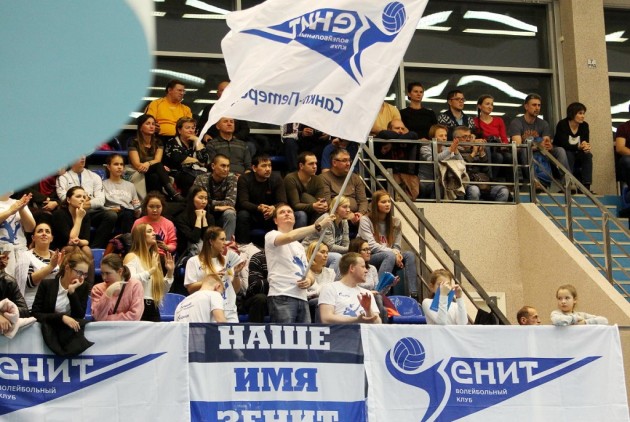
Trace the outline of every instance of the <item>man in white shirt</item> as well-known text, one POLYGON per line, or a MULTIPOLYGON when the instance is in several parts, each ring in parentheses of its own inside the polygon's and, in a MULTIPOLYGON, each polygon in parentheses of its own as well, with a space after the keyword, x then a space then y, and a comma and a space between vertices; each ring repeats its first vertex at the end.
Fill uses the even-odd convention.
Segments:
POLYGON ((314 276, 306 270, 308 263, 305 251, 300 241, 308 235, 320 232, 333 223, 335 216, 330 214, 318 223, 309 226, 293 229, 295 222, 294 210, 287 204, 281 203, 276 205, 274 216, 274 221, 278 229, 267 233, 265 237, 265 253, 267 261, 269 286, 269 291, 267 300, 272 323, 311 323, 307 297, 307 290, 314 282, 314 276))
POLYGON ((72 186, 81 186, 88 196, 82 206, 90 217, 91 224, 96 230, 90 241, 90 247, 104 249, 112 237, 118 216, 116 212, 110 209, 104 208, 105 198, 102 179, 99 175, 85 168, 86 162, 85 156, 82 156, 79 160, 74 163, 69 170, 57 178, 56 187, 56 191, 60 200, 64 201, 66 197, 66 193, 72 186))
POLYGON ((324 285, 319 296, 319 306, 321 322, 329 324, 360 323, 369 323, 378 324, 382 322, 379 316, 379 311, 374 298, 370 291, 358 286, 365 282, 368 271, 368 267, 360 254, 352 252, 344 255, 339 262, 339 269, 342 276, 340 281, 324 285))
POLYGON ((202 284, 199 290, 188 296, 178 305, 175 311, 174 322, 205 323, 220 323, 227 322, 223 308, 223 298, 221 294, 223 290, 223 284, 216 276, 208 275, 201 280, 202 284))

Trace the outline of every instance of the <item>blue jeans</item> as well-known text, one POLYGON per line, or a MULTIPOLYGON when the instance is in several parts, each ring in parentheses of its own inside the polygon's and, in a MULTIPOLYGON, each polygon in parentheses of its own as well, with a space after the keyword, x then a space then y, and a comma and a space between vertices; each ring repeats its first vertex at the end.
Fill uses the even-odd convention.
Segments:
POLYGON ((268 296, 267 301, 271 323, 310 323, 311 321, 309 306, 307 301, 288 296, 268 296))
MULTIPOLYGON (((415 259, 415 255, 411 251, 402 252, 403 258, 405 280, 407 284, 407 290, 409 294, 418 294, 417 279, 417 275, 415 259)), ((393 273, 396 263, 396 257, 393 251, 381 252, 373 253, 370 260, 370 264, 371 264, 378 268, 379 280, 383 273, 388 272, 393 273)))
MULTIPOLYGON (((507 202, 509 198, 509 191, 507 187, 499 185, 493 185, 489 192, 484 192, 483 196, 485 200, 500 202, 507 202)), ((482 193, 478 185, 468 185, 466 188, 466 192, 465 199, 470 200, 477 201, 481 199, 482 193)))
POLYGON ((294 213, 295 221, 294 228, 299 228, 304 227, 308 225, 308 216, 306 212, 304 211, 295 211, 294 213))
POLYGON ((333 252, 329 252, 328 258, 327 260, 326 267, 327 267, 334 270, 336 275, 336 279, 341 279, 340 275, 338 265, 339 267, 339 262, 342 256, 340 253, 333 252))
POLYGON ((235 233, 237 215, 236 211, 230 209, 222 212, 213 212, 213 214, 216 224, 222 227, 226 235, 227 241, 231 241, 232 237, 235 233))

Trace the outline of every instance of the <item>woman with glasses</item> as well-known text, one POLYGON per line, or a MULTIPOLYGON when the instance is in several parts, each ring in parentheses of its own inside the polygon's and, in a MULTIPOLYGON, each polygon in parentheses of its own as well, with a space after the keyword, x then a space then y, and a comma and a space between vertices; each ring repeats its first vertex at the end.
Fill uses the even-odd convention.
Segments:
POLYGON ((40 322, 63 324, 76 332, 80 330, 79 320, 85 317, 89 287, 86 281, 91 259, 76 249, 75 251, 65 256, 60 266, 59 274, 54 278, 43 280, 40 284, 35 297, 32 308, 32 314, 40 322))
POLYGON ((166 200, 163 194, 153 191, 148 193, 143 202, 141 208, 143 216, 136 220, 133 225, 134 229, 138 224, 149 224, 153 228, 157 241, 158 253, 165 256, 166 252, 175 253, 177 246, 176 226, 168 219, 161 215, 166 205, 166 200))
POLYGON ((131 274, 129 268, 123 265, 123 262, 119 255, 111 253, 105 256, 101 262, 101 273, 103 282, 95 285, 92 290, 92 302, 91 306, 92 316, 95 321, 139 321, 144 311, 144 300, 143 302, 144 290, 142 284, 137 280, 131 278, 131 274))
POLYGON ((139 223, 132 230, 132 242, 130 250, 124 259, 124 264, 129 268, 131 277, 137 279, 142 283, 144 290, 144 309, 141 320, 159 322, 161 318, 158 307, 174 280, 174 259, 170 253, 166 251, 164 266, 166 270, 166 275, 163 269, 158 251, 156 235, 151 224, 139 223))

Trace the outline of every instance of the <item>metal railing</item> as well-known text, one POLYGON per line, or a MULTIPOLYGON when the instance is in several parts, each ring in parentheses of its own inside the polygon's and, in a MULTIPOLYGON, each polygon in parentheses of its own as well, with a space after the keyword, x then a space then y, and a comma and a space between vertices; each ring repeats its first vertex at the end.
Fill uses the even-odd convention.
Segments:
POLYGON ((541 149, 533 153, 530 144, 528 150, 528 155, 530 174, 530 180, 536 180, 534 172, 534 164, 538 167, 550 182, 548 186, 541 184, 537 186, 539 193, 531 183, 531 199, 566 235, 583 254, 587 256, 596 267, 603 272, 610 283, 618 289, 626 298, 630 298, 630 291, 628 287, 620 283, 615 277, 614 270, 621 271, 630 281, 630 272, 618 259, 623 258, 630 258, 630 244, 624 244, 611 235, 611 231, 624 234, 626 239, 630 239, 630 232, 623 223, 576 178, 546 149, 541 149), (602 251, 604 262, 600 262, 595 255, 579 242, 575 238, 576 231, 583 233, 585 237, 602 251), (541 193, 547 196, 555 206, 564 211, 562 217, 554 215, 549 206, 540 200, 541 193), (595 226, 601 227, 602 237, 601 241, 597 239, 581 221, 591 222, 595 226), (560 174, 560 182, 543 164, 543 157, 550 161, 560 174), (596 209, 601 213, 601 217, 592 216, 588 209, 596 209), (563 193, 562 200, 552 194, 553 189, 563 193), (585 203, 581 203, 575 199, 577 193, 585 203), (576 218, 575 213, 582 213, 582 219, 576 218))
MULTIPOLYGON (((472 294, 472 290, 482 299, 500 324, 509 325, 510 323, 507 318, 498 307, 495 298, 489 296, 478 281, 467 268, 460 258, 458 251, 452 249, 418 208, 418 204, 413 202, 395 180, 392 175, 375 155, 370 145, 362 145, 363 156, 359 160, 363 174, 369 176, 369 181, 364 180, 368 189, 374 191, 378 188, 386 190, 399 201, 404 203, 417 221, 414 221, 405 214, 394 200, 392 204, 398 212, 397 216, 413 228, 418 237, 418 244, 412 248, 416 256, 420 269, 417 273, 424 290, 428 289, 428 277, 432 271, 428 261, 428 256, 430 252, 443 268, 452 268, 457 281, 460 285, 465 296, 479 309, 472 294), (446 254, 447 259, 441 258, 442 252, 446 254)), ((412 247, 414 242, 403 234, 404 241, 412 247)))
MULTIPOLYGON (((441 148, 448 148, 453 142, 439 142, 435 140, 408 140, 375 138, 369 137, 366 145, 376 155, 378 160, 390 171, 398 164, 407 165, 412 164, 418 166, 431 166, 434 178, 428 179, 420 179, 420 185, 433 184, 435 198, 417 198, 414 202, 474 202, 485 203, 492 202, 483 200, 475 201, 462 199, 449 200, 443 199, 440 177, 438 154, 441 148), (414 151, 411 155, 403 159, 379 158, 376 151, 382 143, 401 144, 407 144, 407 151, 414 151), (420 160, 420 148, 427 145, 431 147, 432 160, 420 160)), ((519 203, 521 186, 518 182, 520 173, 529 171, 526 164, 518 164, 518 151, 527 148, 527 145, 477 142, 460 143, 460 147, 484 146, 490 155, 494 149, 509 150, 513 160, 509 163, 495 163, 491 161, 487 163, 465 162, 465 167, 488 167, 492 173, 497 172, 503 169, 511 174, 508 180, 481 182, 469 181, 467 185, 507 186, 513 194, 512 200, 504 203, 519 203)), ((374 187, 374 180, 370 188, 374 187)))

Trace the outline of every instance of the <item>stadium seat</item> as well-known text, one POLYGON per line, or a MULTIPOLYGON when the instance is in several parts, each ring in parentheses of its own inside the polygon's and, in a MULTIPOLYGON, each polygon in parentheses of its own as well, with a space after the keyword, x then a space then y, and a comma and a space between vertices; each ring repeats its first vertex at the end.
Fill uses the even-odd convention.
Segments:
POLYGON ((93 248, 92 251, 94 263, 95 276, 100 277, 101 275, 101 262, 104 255, 105 249, 93 248))
POLYGON ((173 293, 167 293, 159 307, 160 317, 161 315, 161 321, 174 321, 174 316, 175 310, 179 303, 184 300, 185 296, 179 294, 173 293))
POLYGON ((88 295, 86 309, 85 315, 84 319, 88 321, 92 321, 93 320, 91 312, 91 301, 92 303, 91 295, 88 295))
POLYGON ((389 296, 389 298, 394 304, 401 316, 392 316, 389 321, 394 324, 426 324, 426 319, 418 302, 413 298, 405 296, 389 296))

